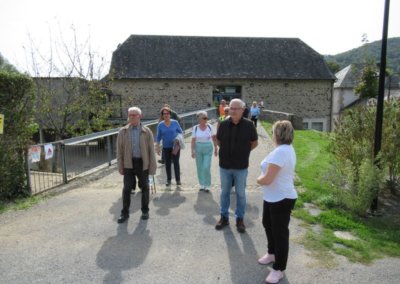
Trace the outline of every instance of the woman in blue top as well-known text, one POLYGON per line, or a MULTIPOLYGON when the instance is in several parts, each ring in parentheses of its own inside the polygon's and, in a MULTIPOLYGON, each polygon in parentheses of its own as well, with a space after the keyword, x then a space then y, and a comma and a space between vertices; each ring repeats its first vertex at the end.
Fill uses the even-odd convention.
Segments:
POLYGON ((255 126, 256 128, 257 126, 257 121, 260 114, 260 110, 258 106, 257 107, 257 102, 255 101, 254 100, 250 109, 251 116, 251 120, 252 120, 255 126))
POLYGON ((165 159, 165 164, 167 176, 167 181, 166 186, 171 186, 171 162, 175 163, 174 164, 174 168, 176 184, 181 186, 180 175, 180 166, 179 164, 180 150, 174 155, 172 152, 175 139, 178 133, 182 133, 182 130, 179 124, 176 120, 171 119, 171 109, 168 107, 164 107, 161 109, 161 113, 163 120, 158 124, 156 141, 157 141, 156 149, 159 156, 161 152, 160 143, 162 139, 163 149, 162 149, 165 159))

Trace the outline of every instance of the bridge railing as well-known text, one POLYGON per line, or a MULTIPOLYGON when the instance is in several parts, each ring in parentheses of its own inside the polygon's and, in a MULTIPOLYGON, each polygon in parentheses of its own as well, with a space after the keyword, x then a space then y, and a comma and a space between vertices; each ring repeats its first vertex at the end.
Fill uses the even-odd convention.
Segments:
MULTIPOLYGON (((27 159, 27 168, 28 184, 31 194, 34 195, 48 190, 52 188, 66 183, 79 176, 86 175, 99 170, 110 166, 116 162, 116 150, 117 136, 119 128, 109 130, 63 140, 33 145, 31 147, 27 159)), ((190 133, 191 128, 197 124, 196 111, 180 115, 181 119, 181 125, 185 133, 190 133)), ((158 120, 144 121, 143 124, 150 128, 155 136, 157 130, 158 120)), ((215 108, 203 109, 207 112, 210 119, 217 119, 217 113, 215 108)))

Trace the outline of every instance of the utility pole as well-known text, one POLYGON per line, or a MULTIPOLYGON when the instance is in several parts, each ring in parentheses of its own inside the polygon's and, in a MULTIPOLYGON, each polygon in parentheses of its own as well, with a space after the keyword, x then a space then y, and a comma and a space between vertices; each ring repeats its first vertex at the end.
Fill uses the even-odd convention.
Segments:
MULTIPOLYGON (((386 67, 386 62, 387 40, 388 28, 389 12, 390 0, 385 0, 384 16, 383 29, 382 39, 381 54, 380 64, 379 83, 378 96, 377 105, 376 120, 375 133, 374 154, 375 162, 377 162, 377 156, 381 149, 382 131, 383 117, 384 95, 386 67)), ((371 205, 371 212, 375 212, 378 208, 378 197, 376 196, 371 205)))

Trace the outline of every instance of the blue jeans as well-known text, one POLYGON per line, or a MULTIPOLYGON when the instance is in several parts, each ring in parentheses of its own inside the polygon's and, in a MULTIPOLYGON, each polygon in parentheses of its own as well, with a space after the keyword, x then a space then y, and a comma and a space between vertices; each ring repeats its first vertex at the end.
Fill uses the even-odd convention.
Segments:
POLYGON ((211 163, 213 151, 213 146, 211 142, 205 143, 198 143, 198 141, 195 145, 196 157, 196 163, 198 179, 201 186, 210 187, 211 185, 211 163))
POLYGON ((248 174, 248 168, 239 170, 235 169, 225 169, 220 166, 221 191, 220 201, 221 207, 220 213, 224 217, 229 219, 230 196, 230 192, 232 187, 232 183, 234 180, 236 195, 236 210, 235 212, 236 218, 243 218, 245 213, 246 201, 246 192, 245 194, 247 176, 248 174))

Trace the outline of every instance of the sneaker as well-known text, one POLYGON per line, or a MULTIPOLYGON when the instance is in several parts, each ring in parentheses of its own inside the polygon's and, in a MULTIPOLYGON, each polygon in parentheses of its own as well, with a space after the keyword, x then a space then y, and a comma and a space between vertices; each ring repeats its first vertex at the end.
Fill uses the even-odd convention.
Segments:
POLYGON ((229 225, 229 219, 223 216, 221 216, 220 220, 218 222, 215 227, 216 230, 220 230, 224 228, 225 226, 229 225))
POLYGON ((278 283, 284 276, 283 272, 279 270, 276 270, 272 269, 272 270, 269 274, 265 280, 266 283, 278 283))
POLYGON ((206 187, 205 186, 204 191, 207 193, 211 192, 210 191, 210 189, 206 187))
POLYGON ((199 191, 204 191, 205 187, 202 185, 200 185, 199 191))
POLYGON ((149 218, 149 213, 147 212, 143 213, 142 214, 141 219, 144 220, 150 219, 149 218))
POLYGON ((176 184, 176 185, 180 185, 178 186, 182 185, 181 181, 177 181, 176 184))
POLYGON ((118 219, 117 221, 119 224, 124 223, 127 219, 128 221, 129 216, 130 215, 121 215, 118 219))
POLYGON ((265 255, 258 259, 258 263, 264 265, 271 264, 269 263, 275 262, 275 255, 266 253, 265 255))
POLYGON ((243 223, 243 218, 237 218, 236 221, 236 226, 239 233, 244 233, 246 229, 245 228, 244 221, 243 223))
POLYGON ((171 181, 167 181, 166 185, 167 187, 171 186, 171 181))

